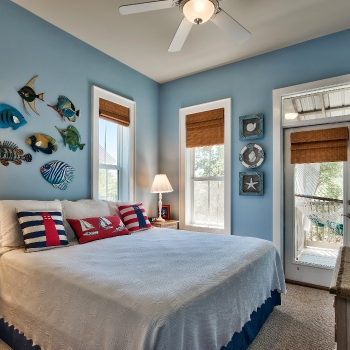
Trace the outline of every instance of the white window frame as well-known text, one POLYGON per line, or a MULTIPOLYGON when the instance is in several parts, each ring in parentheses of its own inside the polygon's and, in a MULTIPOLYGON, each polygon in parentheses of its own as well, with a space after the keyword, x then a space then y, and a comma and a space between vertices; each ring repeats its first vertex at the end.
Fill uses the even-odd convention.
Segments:
MULTIPOLYGON (((315 89, 326 88, 336 85, 348 84, 350 81, 350 74, 341 76, 292 86, 279 89, 273 90, 273 241, 283 261, 284 257, 284 200, 283 196, 284 192, 283 173, 284 156, 283 137, 283 127, 287 127, 288 125, 281 126, 283 118, 282 113, 282 98, 288 95, 300 94, 309 92, 315 89)), ((341 122, 349 119, 349 117, 339 116, 340 117, 322 118, 315 120, 310 120, 292 124, 289 127, 305 126, 321 124, 341 122)))
POLYGON ((180 229, 192 231, 196 231, 231 234, 231 183, 231 98, 229 98, 183 108, 179 110, 180 150, 180 207, 179 209, 180 229), (193 155, 193 150, 186 148, 186 115, 219 108, 224 108, 224 145, 225 149, 224 160, 224 187, 225 191, 224 206, 224 228, 212 227, 207 226, 191 225, 192 214, 192 208, 191 201, 193 204, 192 194, 193 192, 191 188, 193 181, 193 163, 191 160, 191 153, 193 155))
MULTIPOLYGON (((196 177, 194 176, 195 168, 195 148, 191 148, 189 149, 189 153, 191 168, 191 172, 190 177, 191 185, 190 189, 191 191, 191 203, 195 202, 194 201, 194 184, 197 180, 197 182, 202 181, 220 181, 224 182, 224 176, 214 176, 200 177, 196 177)), ((201 225, 200 223, 196 224, 197 223, 193 223, 194 213, 194 206, 191 206, 191 221, 193 226, 201 225)), ((210 213, 210 187, 209 185, 208 192, 208 210, 210 213)), ((207 227, 209 226, 204 226, 207 227)))
MULTIPOLYGON (((118 200, 123 197, 129 192, 124 192, 125 190, 128 191, 129 186, 125 186, 123 179, 128 177, 128 171, 125 171, 125 169, 128 169, 128 156, 123 158, 123 151, 122 153, 124 142, 124 133, 128 138, 128 132, 130 132, 121 126, 121 125, 117 124, 117 160, 116 158, 117 164, 101 164, 99 161, 99 170, 103 169, 108 171, 109 170, 118 170, 118 200)), ((107 176, 106 191, 108 188, 108 178, 107 176)), ((107 123, 109 122, 104 120, 107 123)), ((112 123, 111 120, 109 123, 112 123)), ((101 121, 101 117, 100 119, 99 121, 101 121)), ((99 125, 100 127, 100 122, 99 125)), ((100 194, 100 189, 99 192, 100 194)))
POLYGON ((120 138, 121 142, 129 148, 128 154, 120 152, 118 155, 121 167, 118 186, 119 194, 119 201, 135 201, 135 152, 136 104, 135 102, 113 93, 93 85, 92 88, 92 110, 91 117, 92 115, 91 150, 91 191, 93 199, 99 199, 99 99, 102 98, 129 108, 130 124, 128 128, 118 128, 122 137, 120 138))

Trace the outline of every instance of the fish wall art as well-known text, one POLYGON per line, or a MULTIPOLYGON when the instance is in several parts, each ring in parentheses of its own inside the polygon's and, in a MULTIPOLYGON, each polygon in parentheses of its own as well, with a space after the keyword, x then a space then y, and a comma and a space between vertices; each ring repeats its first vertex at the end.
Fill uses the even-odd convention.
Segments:
POLYGON ((14 131, 15 130, 24 125, 28 123, 27 122, 21 113, 15 108, 9 105, 5 104, 0 104, 0 128, 7 128, 12 127, 14 131))
POLYGON ((26 162, 31 162, 32 158, 31 154, 24 154, 23 150, 18 148, 18 146, 14 143, 10 141, 6 141, 2 142, 0 140, 0 163, 5 166, 8 166, 10 161, 17 165, 21 165, 22 164, 22 160, 26 162))
POLYGON ((40 151, 46 154, 52 154, 52 153, 57 151, 58 147, 58 145, 54 143, 56 142, 55 139, 48 135, 42 134, 33 134, 33 135, 26 139, 26 143, 30 146, 31 146, 34 152, 38 152, 40 151))
POLYGON ((47 180, 53 187, 61 190, 65 190, 69 183, 73 182, 74 176, 73 171, 76 171, 73 167, 62 161, 55 160, 47 163, 43 165, 40 169, 40 171, 45 180, 47 180))
POLYGON ((58 102, 54 105, 47 105, 50 107, 54 109, 61 117, 64 122, 66 117, 70 122, 75 122, 76 120, 76 116, 78 116, 79 118, 80 110, 76 111, 76 109, 73 103, 66 97, 62 95, 61 94, 58 98, 58 102))
POLYGON ((56 128, 60 133, 63 139, 64 144, 66 147, 67 143, 69 145, 69 149, 73 151, 74 153, 78 148, 81 150, 84 148, 85 144, 81 144, 81 138, 80 134, 76 128, 72 125, 69 125, 66 130, 59 129, 56 125, 56 128))
POLYGON ((38 115, 40 115, 39 114, 36 109, 35 104, 35 99, 40 99, 38 100, 44 101, 43 97, 44 93, 42 93, 36 94, 35 90, 34 89, 34 83, 36 79, 38 76, 36 75, 24 86, 18 91, 18 93, 22 99, 23 105, 28 115, 29 114, 30 115, 26 106, 25 102, 27 102, 30 108, 38 115))

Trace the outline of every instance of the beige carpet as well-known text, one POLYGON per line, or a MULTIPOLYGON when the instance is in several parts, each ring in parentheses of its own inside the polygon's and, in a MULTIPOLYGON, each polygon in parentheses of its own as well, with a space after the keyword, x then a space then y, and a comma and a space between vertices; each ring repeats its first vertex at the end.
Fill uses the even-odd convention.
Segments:
MULTIPOLYGON (((333 297, 326 291, 287 284, 288 295, 282 297, 282 305, 276 308, 267 320, 254 342, 249 348, 249 350, 332 350, 335 348, 334 337, 334 320, 333 297)), ((10 348, 0 340, 0 350, 9 350, 10 348)))
POLYGON ((282 295, 282 305, 275 308, 273 312, 265 323, 255 340, 249 348, 249 350, 291 350, 295 349, 302 350, 333 350, 336 344, 334 341, 334 312, 333 303, 334 297, 326 291, 289 284, 287 284, 287 296, 282 295))
POLYGON ((13 348, 11 348, 1 340, 0 341, 0 350, 10 350, 13 348))

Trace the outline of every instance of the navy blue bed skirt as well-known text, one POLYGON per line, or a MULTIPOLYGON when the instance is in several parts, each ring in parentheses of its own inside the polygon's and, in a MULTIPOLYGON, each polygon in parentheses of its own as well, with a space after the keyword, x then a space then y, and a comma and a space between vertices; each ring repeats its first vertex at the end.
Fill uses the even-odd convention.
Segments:
POLYGON ((219 350, 246 350, 249 346, 254 340, 257 335, 265 322, 273 310, 276 305, 281 305, 281 294, 277 291, 272 291, 271 296, 266 300, 264 304, 251 314, 251 320, 247 322, 239 333, 234 333, 233 337, 226 347, 223 347, 219 350))
MULTIPOLYGON (((223 347, 219 350, 246 350, 253 341, 276 305, 281 305, 281 298, 280 293, 272 290, 271 295, 257 311, 251 314, 251 320, 246 323, 242 329, 242 331, 234 334, 231 340, 226 347, 223 347)), ((0 319, 0 338, 15 350, 40 350, 40 346, 33 346, 32 340, 27 340, 26 337, 12 326, 8 326, 4 319, 0 319)))

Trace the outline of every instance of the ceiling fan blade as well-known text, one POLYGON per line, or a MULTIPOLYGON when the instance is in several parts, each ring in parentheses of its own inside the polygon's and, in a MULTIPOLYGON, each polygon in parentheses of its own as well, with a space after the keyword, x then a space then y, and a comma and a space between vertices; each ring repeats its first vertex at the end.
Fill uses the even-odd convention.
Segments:
POLYGON ((220 12, 216 14, 214 18, 210 20, 215 23, 219 28, 225 32, 235 41, 240 44, 246 41, 251 35, 252 34, 248 31, 229 15, 224 11, 220 8, 220 12))
POLYGON ((160 1, 156 1, 140 3, 137 4, 125 5, 119 7, 119 11, 122 15, 126 15, 138 13, 151 11, 169 8, 173 7, 172 6, 172 0, 162 0, 160 1))
POLYGON ((191 29, 193 24, 184 17, 181 22, 173 39, 168 49, 168 52, 175 52, 180 51, 191 29))

